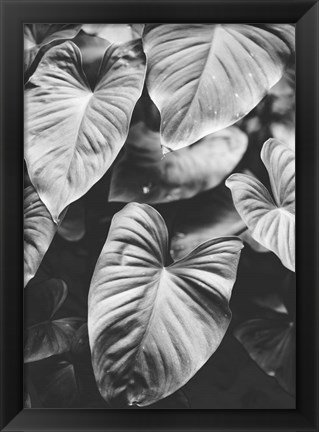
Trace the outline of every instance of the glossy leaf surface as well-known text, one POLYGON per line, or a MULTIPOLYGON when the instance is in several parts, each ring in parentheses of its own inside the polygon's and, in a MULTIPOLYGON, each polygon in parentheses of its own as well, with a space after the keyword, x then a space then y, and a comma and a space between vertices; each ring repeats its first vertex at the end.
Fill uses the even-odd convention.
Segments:
POLYGON ((132 405, 146 406, 170 395, 186 383, 217 349, 228 327, 231 315, 228 305, 236 273, 242 243, 238 238, 232 237, 215 239, 202 244, 183 259, 167 266, 168 252, 168 233, 162 217, 151 206, 131 203, 114 216, 107 240, 96 265, 90 288, 89 301, 88 328, 93 367, 99 390, 108 403, 121 406, 132 405))
POLYGON ((175 150, 198 141, 202 137, 231 125, 247 114, 265 95, 267 91, 281 78, 284 68, 294 52, 294 26, 287 24, 262 24, 258 25, 234 24, 150 24, 145 27, 143 38, 143 44, 148 63, 147 86, 151 97, 161 113, 161 127, 162 145, 175 150))
POLYGON ((45 54, 30 81, 35 87, 28 90, 25 99, 26 114, 25 121, 25 157, 30 177, 41 199, 46 205, 56 222, 62 210, 69 204, 84 195, 106 172, 120 150, 126 138, 133 109, 141 93, 145 75, 145 57, 139 41, 131 42, 117 47, 111 46, 107 49, 103 59, 98 80, 93 91, 82 69, 80 51, 76 45, 69 41, 51 49, 45 54))
POLYGON ((274 252, 288 269, 295 271, 295 153, 285 145, 275 139, 270 139, 264 145, 262 149, 261 156, 262 160, 266 167, 269 174, 272 192, 272 196, 263 184, 258 180, 247 175, 241 174, 234 174, 227 179, 226 184, 231 190, 235 206, 251 233, 252 237, 268 249, 274 252))
POLYGON ((123 156, 115 166, 113 171, 109 199, 111 201, 162 203, 189 198, 203 191, 213 188, 226 178, 239 162, 246 150, 248 142, 247 136, 238 128, 231 127, 217 133, 209 135, 193 145, 175 152, 168 153, 163 159, 161 149, 160 134, 147 128, 144 123, 138 123, 132 127, 125 145, 125 152, 123 156))

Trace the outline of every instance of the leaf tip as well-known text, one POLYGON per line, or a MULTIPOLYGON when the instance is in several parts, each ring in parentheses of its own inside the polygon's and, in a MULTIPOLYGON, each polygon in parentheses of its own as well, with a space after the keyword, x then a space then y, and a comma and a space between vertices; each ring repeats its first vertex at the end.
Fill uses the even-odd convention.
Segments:
POLYGON ((240 180, 240 177, 241 175, 237 173, 234 173, 227 178, 225 182, 225 186, 231 190, 231 192, 235 184, 236 180, 240 180))
POLYGON ((261 152, 261 158, 264 164, 267 161, 273 152, 276 148, 280 148, 284 151, 289 151, 292 155, 294 152, 288 145, 281 141, 276 138, 268 138, 270 139, 266 140, 262 147, 261 152))

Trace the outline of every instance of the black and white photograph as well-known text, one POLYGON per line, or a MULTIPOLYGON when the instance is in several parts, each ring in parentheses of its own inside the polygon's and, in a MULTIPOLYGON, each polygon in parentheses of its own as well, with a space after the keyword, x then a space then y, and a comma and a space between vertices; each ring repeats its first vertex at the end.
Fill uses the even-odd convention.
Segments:
POLYGON ((296 402, 296 304, 295 243, 295 24, 263 23, 41 23, 24 23, 24 325, 23 356, 24 408, 87 409, 222 409, 295 410, 296 402))

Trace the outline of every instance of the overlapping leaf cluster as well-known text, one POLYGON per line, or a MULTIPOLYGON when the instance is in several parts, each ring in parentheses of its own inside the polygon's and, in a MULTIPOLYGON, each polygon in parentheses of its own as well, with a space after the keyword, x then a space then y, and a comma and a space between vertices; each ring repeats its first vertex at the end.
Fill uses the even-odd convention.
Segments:
MULTIPOLYGON (((198 372, 217 350, 222 358, 229 348, 239 352, 231 333, 240 341, 254 361, 290 393, 294 393, 294 339, 293 272, 295 268, 295 177, 293 137, 293 86, 290 71, 294 53, 294 26, 284 24, 133 24, 37 25, 25 25, 25 157, 27 178, 25 192, 25 259, 26 315, 32 318, 26 325, 25 357, 28 373, 26 400, 28 406, 84 406, 148 406, 162 400, 176 407, 192 407, 198 372), (263 267, 252 270, 261 259, 270 265, 271 288, 262 288, 247 300, 247 281, 262 278, 263 267), (45 316, 38 317, 32 308, 39 302, 45 304, 45 316), (249 245, 240 258, 242 240, 249 245), (69 398, 58 398, 61 389, 69 398)), ((246 395, 224 407, 250 407, 246 395)), ((257 374, 271 396, 273 391, 268 377, 257 374)), ((223 398, 225 390, 214 382, 213 392, 223 398)), ((219 368, 218 357, 210 372, 213 378, 219 368)), ((293 403, 284 396, 279 403, 285 408, 293 403)), ((268 396, 260 405, 272 406, 268 396)), ((242 364, 251 364, 248 355, 242 364)))

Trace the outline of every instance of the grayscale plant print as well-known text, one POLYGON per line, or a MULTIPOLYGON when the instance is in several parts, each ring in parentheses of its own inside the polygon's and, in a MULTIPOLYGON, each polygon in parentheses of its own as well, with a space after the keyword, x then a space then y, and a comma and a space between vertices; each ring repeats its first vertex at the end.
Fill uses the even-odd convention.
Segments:
POLYGON ((24 403, 26 408, 223 409, 295 409, 295 27, 288 24, 49 24, 25 24, 24 65, 25 90, 24 271, 25 290, 24 373, 24 403))

